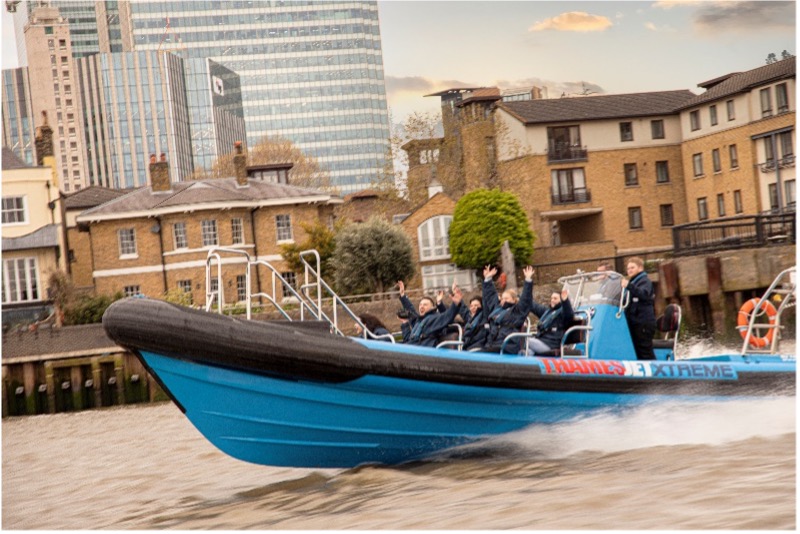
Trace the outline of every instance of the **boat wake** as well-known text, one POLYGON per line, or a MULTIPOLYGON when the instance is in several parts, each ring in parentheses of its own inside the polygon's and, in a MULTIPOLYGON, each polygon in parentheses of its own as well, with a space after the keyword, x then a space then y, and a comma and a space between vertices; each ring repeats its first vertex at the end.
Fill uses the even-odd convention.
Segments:
POLYGON ((774 438, 796 432, 796 409, 794 397, 777 397, 770 399, 747 400, 708 404, 667 403, 645 406, 623 412, 603 412, 581 419, 557 424, 532 426, 520 431, 491 438, 481 442, 452 449, 436 457, 436 461, 482 457, 507 461, 522 457, 527 459, 552 460, 589 452, 605 454, 664 446, 695 445, 716 446, 757 437, 774 438))

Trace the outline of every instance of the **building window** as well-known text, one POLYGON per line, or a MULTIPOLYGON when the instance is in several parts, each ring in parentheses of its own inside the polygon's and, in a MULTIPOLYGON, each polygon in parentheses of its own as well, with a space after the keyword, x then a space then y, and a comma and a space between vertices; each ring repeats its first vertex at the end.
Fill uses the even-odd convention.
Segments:
POLYGON ((668 161, 656 161, 656 169, 657 183, 669 183, 670 181, 668 165, 668 161))
POLYGON ((214 246, 218 245, 217 220, 202 220, 201 224, 202 236, 202 243, 204 247, 214 246))
MULTIPOLYGON (((210 280, 209 292, 212 293, 219 293, 219 280, 216 276, 212 276, 210 280)), ((219 303, 219 300, 217 300, 217 303, 219 303)))
POLYGON ((236 279, 237 295, 237 301, 244 301, 247 299, 248 291, 247 284, 246 275, 237 275, 236 279))
POLYGON ((629 141, 633 141, 633 137, 632 122, 619 122, 620 134, 620 139, 624 142, 629 141))
POLYGON ((278 242, 287 241, 293 240, 293 236, 291 222, 291 216, 287 214, 276 215, 276 232, 278 242))
POLYGON ((781 148, 781 157, 785 158, 793 155, 794 144, 793 141, 793 136, 791 131, 787 131, 779 134, 779 141, 781 148))
POLYGON ((719 149, 714 148, 716 149, 712 149, 712 157, 713 173, 717 173, 721 172, 721 162, 719 149))
POLYGON ((125 297, 133 297, 141 294, 140 287, 139 285, 127 285, 129 286, 124 286, 123 291, 125 297))
POLYGON ((244 243, 242 218, 231 218, 231 222, 232 244, 242 244, 244 243))
POLYGON ((625 182, 625 186, 634 186, 638 185, 638 178, 637 167, 636 163, 625 163, 624 166, 625 182))
POLYGON ((774 166, 775 158, 775 151, 773 142, 772 137, 764 137, 764 145, 765 159, 767 164, 774 166))
POLYGON ((552 203, 557 204, 587 202, 591 199, 585 185, 585 177, 583 168, 575 168, 573 169, 563 169, 551 171, 552 187, 552 203))
POLYGON ((716 105, 711 105, 709 108, 710 125, 713 126, 718 124, 717 112, 717 108, 716 105))
POLYGON ((177 282, 177 286, 180 291, 189 295, 189 303, 192 304, 193 302, 192 284, 192 280, 180 280, 177 282))
POLYGON ((548 161, 564 161, 586 159, 587 154, 581 143, 580 128, 577 124, 572 126, 547 127, 548 145, 548 161))
POLYGON ((422 266, 423 285, 423 289, 427 291, 431 291, 439 289, 448 289, 454 281, 461 289, 471 290, 479 286, 474 270, 470 269, 458 269, 456 265, 452 264, 437 264, 439 265, 422 266))
POLYGON ((697 177, 703 176, 703 162, 702 153, 698 153, 693 155, 693 166, 694 176, 697 177))
POLYGON ((760 98, 762 117, 767 117, 772 115, 772 111, 771 88, 765 88, 760 91, 760 98))
POLYGON ((15 196, 13 197, 2 197, 2 224, 27 224, 26 196, 15 196))
POLYGON ((293 288, 297 288, 297 282, 296 273, 294 272, 283 272, 285 273, 281 273, 281 275, 286 282, 293 288))
POLYGON ((723 217, 726 215, 725 204, 724 193, 721 193, 717 194, 717 201, 718 217, 723 217))
POLYGON ((692 131, 699 130, 701 126, 700 123, 700 119, 699 110, 695 110, 690 112, 690 126, 692 131))
POLYGON ((631 207, 628 209, 629 223, 629 228, 633 230, 636 229, 642 229, 643 225, 642 222, 642 218, 641 207, 631 207))
POLYGON ((736 190, 733 192, 734 198, 734 204, 735 214, 739 214, 743 213, 743 206, 742 199, 741 190, 736 190))
POLYGON ((735 108, 734 101, 729 99, 726 103, 727 113, 728 120, 731 121, 735 120, 735 108))
POLYGON ((790 180, 786 180, 784 184, 785 186, 785 199, 786 205, 791 207, 795 206, 796 200, 796 182, 795 178, 790 180))
POLYGON ((185 222, 177 222, 173 224, 174 248, 177 249, 183 249, 188 248, 188 242, 185 222))
POLYGON ((439 216, 428 219, 418 226, 418 232, 419 254, 420 260, 427 260, 445 258, 450 258, 449 245, 449 230, 452 220, 452 216, 439 216))
POLYGON ((59 39, 59 46, 61 50, 66 49, 66 40, 64 39, 59 39))
POLYGON ((15 258, 3 260, 2 303, 15 303, 35 301, 39 301, 39 284, 37 258, 15 258))
POLYGON ((651 129, 652 139, 664 139, 665 137, 664 124, 664 120, 651 120, 651 129))
POLYGON ((789 111, 788 95, 786 82, 780 84, 776 85, 776 95, 777 113, 783 113, 789 111))
POLYGON ((674 221, 673 208, 672 204, 664 204, 660 206, 661 226, 668 227, 674 225, 674 221))
POLYGON ((426 149, 420 151, 420 164, 425 164, 434 163, 438 162, 439 156, 439 149, 426 149))
POLYGON ((770 209, 774 211, 779 208, 777 183, 772 183, 768 185, 768 193, 770 204, 770 209))
POLYGON ((708 214, 707 199, 706 197, 701 197, 697 199, 698 220, 707 220, 709 216, 708 214))
MULTIPOLYGON (((51 26, 45 26, 44 33, 47 35, 52 35, 53 33, 53 27, 51 26)), ((49 43, 52 43, 52 40, 49 40, 49 43)))
POLYGON ((119 229, 118 232, 119 254, 120 258, 129 257, 136 257, 137 255, 136 237, 134 228, 128 228, 124 229, 119 229))
POLYGON ((729 146, 729 151, 730 165, 731 169, 735 169, 739 167, 738 157, 737 144, 733 144, 729 146))

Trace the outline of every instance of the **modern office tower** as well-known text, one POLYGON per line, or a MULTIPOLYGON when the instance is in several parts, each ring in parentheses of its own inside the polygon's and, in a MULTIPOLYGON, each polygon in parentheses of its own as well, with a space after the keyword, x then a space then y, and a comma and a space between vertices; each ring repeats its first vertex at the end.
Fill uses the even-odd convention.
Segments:
POLYGON ((30 93, 30 85, 27 68, 21 68, 2 70, 3 86, 2 114, 3 120, 3 146, 10 148, 20 159, 29 165, 35 165, 34 142, 34 132, 30 93))
MULTIPOLYGON (((84 186, 83 175, 84 164, 83 117, 74 70, 69 25, 56 9, 48 7, 38 7, 34 11, 24 31, 28 64, 27 68, 30 91, 31 112, 34 128, 42 125, 46 113, 48 125, 53 129, 54 139, 53 147, 59 186, 65 192, 75 191, 84 186)), ((4 112, 6 99, 10 96, 4 93, 4 112)))
MULTIPOLYGON (((373 1, 327 2, 317 1, 292 2, 276 1, 189 1, 172 2, 138 0, 118 2, 119 28, 130 28, 134 50, 169 50, 187 60, 208 58, 240 75, 248 146, 252 146, 265 136, 281 136, 291 140, 306 153, 315 157, 330 173, 332 183, 344 193, 363 189, 386 169, 389 132, 377 4, 373 1)), ((193 137, 198 131, 199 118, 194 102, 189 100, 193 137)), ((202 153, 196 163, 205 165, 208 159, 202 153)), ((192 76, 192 63, 185 63, 188 76, 192 76)), ((104 49, 101 35, 99 47, 104 49)))
POLYGON ((148 182, 149 155, 164 153, 170 163, 171 181, 185 180, 192 172, 191 153, 183 59, 168 52, 142 51, 94 55, 76 59, 77 78, 86 112, 85 129, 87 148, 87 184, 115 188, 144 187, 148 182))

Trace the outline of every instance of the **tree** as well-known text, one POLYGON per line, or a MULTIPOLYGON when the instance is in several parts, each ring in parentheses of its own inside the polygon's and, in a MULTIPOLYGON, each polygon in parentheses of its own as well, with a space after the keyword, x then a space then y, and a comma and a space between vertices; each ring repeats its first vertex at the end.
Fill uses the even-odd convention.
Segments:
POLYGON ((527 217, 517 197, 513 194, 496 190, 479 189, 462 197, 456 205, 450 229, 450 251, 452 259, 459 267, 479 269, 483 266, 497 263, 504 240, 508 240, 517 265, 527 264, 532 254, 536 235, 530 230, 527 217))
POLYGON ((332 259, 337 289, 343 293, 356 294, 384 292, 390 288, 399 280, 407 280, 413 277, 415 270, 413 259, 411 242, 399 227, 375 217, 364 223, 352 223, 344 227, 337 235, 335 251, 332 259))
POLYGON ((291 270, 296 273, 300 274, 304 272, 304 267, 299 257, 300 252, 312 249, 317 250, 320 256, 320 265, 321 275, 325 280, 333 277, 333 268, 331 264, 331 259, 334 253, 335 247, 335 233, 327 226, 318 221, 314 224, 305 222, 299 224, 307 232, 307 237, 301 244, 294 243, 281 245, 281 255, 291 270))
MULTIPOLYGON (((330 179, 328 174, 314 157, 305 154, 290 140, 279 137, 269 137, 265 136, 254 146, 248 149, 248 165, 260 165, 284 163, 294 163, 289 175, 290 185, 312 188, 325 189, 330 189, 330 179)), ((196 170, 192 177, 194 179, 226 178, 235 176, 235 169, 233 161, 234 155, 233 149, 230 153, 221 156, 214 161, 211 170, 202 169, 196 170)))

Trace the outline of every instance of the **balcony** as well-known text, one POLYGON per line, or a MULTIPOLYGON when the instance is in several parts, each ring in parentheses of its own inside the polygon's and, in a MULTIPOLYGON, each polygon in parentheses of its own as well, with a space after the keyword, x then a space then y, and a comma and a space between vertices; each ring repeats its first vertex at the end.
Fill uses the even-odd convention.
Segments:
POLYGON ((589 190, 585 188, 576 188, 568 192, 551 192, 551 200, 553 205, 567 204, 584 203, 591 201, 591 194, 589 190))
MULTIPOLYGON (((786 156, 782 158, 777 161, 777 166, 782 169, 785 168, 795 167, 795 156, 792 154, 786 156)), ((776 161, 773 159, 769 159, 764 162, 756 164, 762 173, 767 173, 775 171, 776 165, 776 161)))
POLYGON ((548 163, 555 163, 577 161, 586 161, 588 158, 588 151, 586 147, 566 145, 550 141, 547 153, 548 157, 548 163))

